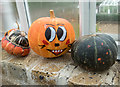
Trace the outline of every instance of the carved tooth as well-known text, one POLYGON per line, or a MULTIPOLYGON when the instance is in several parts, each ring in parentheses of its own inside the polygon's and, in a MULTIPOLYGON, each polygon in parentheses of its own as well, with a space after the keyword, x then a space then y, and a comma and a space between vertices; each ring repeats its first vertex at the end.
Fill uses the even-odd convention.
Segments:
POLYGON ((61 52, 63 51, 62 49, 61 52))
POLYGON ((60 50, 57 51, 60 52, 60 50))
POLYGON ((54 50, 51 51, 54 52, 54 50))
POLYGON ((57 52, 57 50, 54 51, 57 52))

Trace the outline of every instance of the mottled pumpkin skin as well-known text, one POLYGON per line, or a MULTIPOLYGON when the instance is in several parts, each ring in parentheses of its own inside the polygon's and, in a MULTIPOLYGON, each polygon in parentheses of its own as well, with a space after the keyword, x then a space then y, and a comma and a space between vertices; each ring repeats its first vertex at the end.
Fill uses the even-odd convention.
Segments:
POLYGON ((2 43, 2 48, 8 52, 10 54, 18 56, 25 56, 29 54, 30 50, 29 43, 28 44, 28 39, 24 36, 20 35, 22 34, 26 34, 25 33, 20 31, 17 29, 12 29, 7 32, 5 34, 1 41, 2 43))
MULTIPOLYGON (((74 41, 75 39, 75 35, 74 30, 71 24, 66 20, 61 18, 57 18, 43 17, 44 18, 40 18, 33 22, 29 30, 28 34, 28 38, 30 46, 32 49, 34 51, 41 56, 45 57, 46 58, 51 58, 60 56, 67 52, 71 47, 71 45, 74 41), (54 39, 55 40, 48 41, 50 40, 45 37, 50 33, 47 33, 47 29, 50 28, 51 28, 55 30, 54 33, 55 31, 55 38, 53 35, 54 39), (62 35, 59 34, 62 34, 60 29, 59 28, 60 26, 64 27, 66 32, 66 35, 63 41, 60 41, 60 37, 59 38, 57 37, 62 35)), ((48 37, 50 37, 49 35, 48 37)))
POLYGON ((74 61, 76 63, 84 68, 88 70, 96 71, 100 71, 108 69, 108 68, 114 64, 116 59, 117 59, 117 53, 118 49, 116 44, 112 37, 108 36, 110 35, 102 34, 96 34, 98 35, 94 35, 84 36, 79 40, 74 43, 71 50, 71 54, 72 58, 74 61))

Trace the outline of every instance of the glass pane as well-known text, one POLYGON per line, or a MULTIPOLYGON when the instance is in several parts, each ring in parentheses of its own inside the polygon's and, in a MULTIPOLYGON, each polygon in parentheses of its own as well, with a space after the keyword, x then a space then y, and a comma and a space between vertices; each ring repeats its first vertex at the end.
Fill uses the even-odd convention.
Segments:
MULTIPOLYGON (((115 39, 117 43, 119 43, 120 41, 120 36, 119 38, 120 34, 120 33, 118 29, 120 27, 118 26, 120 22, 119 16, 120 18, 120 14, 119 14, 120 12, 118 8, 118 3, 120 0, 109 0, 109 2, 106 0, 101 1, 103 2, 97 2, 96 4, 97 10, 99 10, 97 14, 96 15, 96 32, 99 33, 106 33, 110 35, 114 38, 114 41, 115 39), (106 4, 103 3, 106 1, 106 4)), ((118 44, 118 58, 116 59, 120 60, 120 45, 118 44)))
POLYGON ((0 2, 0 20, 1 18, 0 23, 0 41, 2 38, 2 4, 0 2))
MULTIPOLYGON (((0 15, 2 16, 2 20, 1 27, 2 31, 0 31, 0 32, 2 35, 3 38, 5 32, 9 30, 14 28, 18 28, 18 25, 17 24, 19 20, 18 15, 18 14, 15 1, 12 0, 13 1, 11 2, 2 2, 1 5, 2 7, 0 15)), ((12 1, 10 0, 8 0, 8 1, 12 1)), ((0 37, 0 39, 1 39, 1 38, 0 37)))
POLYGON ((108 0, 104 0, 101 2, 96 2, 97 13, 96 14, 96 32, 99 33, 105 33, 112 34, 114 36, 118 34, 120 34, 120 32, 118 32, 118 24, 120 20, 120 19, 117 18, 120 17, 120 14, 118 14, 119 10, 118 12, 118 4, 119 0, 109 0, 109 3, 108 0), (104 3, 105 2, 107 3, 104 3))
POLYGON ((79 3, 77 2, 28 2, 29 8, 31 19, 32 22, 41 17, 49 17, 49 10, 52 9, 54 10, 55 14, 56 17, 63 18, 67 19, 73 26, 75 31, 76 37, 77 39, 79 36, 79 9, 78 7, 79 3))

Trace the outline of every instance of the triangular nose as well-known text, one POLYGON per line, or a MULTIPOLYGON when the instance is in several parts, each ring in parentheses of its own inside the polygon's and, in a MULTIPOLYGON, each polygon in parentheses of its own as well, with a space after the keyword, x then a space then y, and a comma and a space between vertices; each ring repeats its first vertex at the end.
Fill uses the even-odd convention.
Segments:
POLYGON ((59 43, 55 43, 55 47, 59 46, 59 43))

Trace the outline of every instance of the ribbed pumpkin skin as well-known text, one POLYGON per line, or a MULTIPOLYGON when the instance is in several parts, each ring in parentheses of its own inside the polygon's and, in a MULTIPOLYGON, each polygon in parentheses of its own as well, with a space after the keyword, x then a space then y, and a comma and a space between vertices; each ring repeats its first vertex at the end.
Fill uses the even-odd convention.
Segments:
POLYGON ((112 37, 108 36, 110 35, 102 34, 96 34, 98 35, 94 35, 84 36, 79 40, 74 43, 71 50, 71 54, 72 58, 74 61, 76 63, 84 68, 88 70, 96 71, 100 71, 108 69, 110 69, 108 68, 114 64, 116 59, 117 59, 117 53, 118 49, 116 44, 112 37))
MULTIPOLYGON (((1 41, 2 43, 2 48, 5 50, 10 54, 18 56, 25 56, 29 54, 30 50, 29 43, 28 44, 28 39, 24 36, 20 35, 22 34, 21 31, 20 31, 17 29, 12 29, 7 32, 5 34, 1 41)), ((25 34, 24 32, 23 34, 25 34)))
POLYGON ((32 49, 34 51, 39 55, 44 57, 47 58, 59 57, 60 56, 67 52, 71 47, 71 45, 74 41, 75 39, 75 35, 74 30, 71 24, 66 20, 61 18, 57 18, 43 17, 44 18, 40 18, 33 22, 29 30, 28 34, 28 38, 30 46, 32 49), (50 27, 54 28, 54 29, 56 33, 55 32, 55 37, 53 41, 51 41, 51 42, 47 40, 45 35, 47 35, 46 32, 46 31, 48 27, 50 27), (57 33, 60 34, 60 33, 58 33, 58 29, 59 29, 60 26, 63 26, 66 30, 67 34, 65 40, 61 41, 58 38, 58 37, 57 33), (55 46, 56 43, 59 46, 55 46), (62 51, 62 52, 59 51, 63 50, 62 51))

